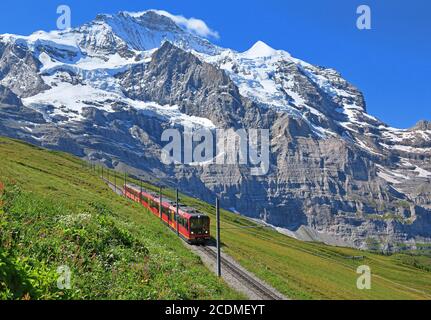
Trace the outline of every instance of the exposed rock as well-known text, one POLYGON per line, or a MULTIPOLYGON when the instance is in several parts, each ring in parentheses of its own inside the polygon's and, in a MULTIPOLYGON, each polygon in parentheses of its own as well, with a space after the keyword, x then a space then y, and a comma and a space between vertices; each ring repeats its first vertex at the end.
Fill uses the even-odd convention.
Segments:
POLYGON ((22 106, 22 103, 20 99, 8 88, 1 85, 0 86, 0 104, 4 104, 16 106, 22 106))
POLYGON ((30 37, 0 36, 0 134, 26 140, 35 144, 72 153, 92 161, 177 186, 190 195, 212 202, 217 193, 224 207, 284 229, 287 234, 303 239, 366 248, 372 240, 385 250, 397 250, 399 242, 411 248, 422 242, 431 242, 431 125, 424 120, 410 130, 393 129, 366 113, 366 106, 363 94, 333 69, 317 67, 293 58, 286 52, 273 49, 262 43, 243 53, 220 48, 178 26, 170 19, 153 11, 137 14, 101 15, 93 22, 72 30, 52 33, 38 33, 30 37), (183 130, 185 125, 195 128, 262 128, 270 130, 271 137, 269 173, 263 176, 252 176, 247 165, 162 165, 160 157, 163 144, 161 137, 163 130, 173 127, 183 130))
POLYGON ((23 98, 31 96, 49 88, 49 86, 45 84, 39 74, 40 63, 33 55, 26 46, 18 43, 12 43, 5 46, 0 59, 0 84, 4 85, 14 92, 18 96, 23 98))
POLYGON ((412 130, 420 130, 424 131, 431 130, 431 123, 430 121, 422 120, 416 124, 412 130))

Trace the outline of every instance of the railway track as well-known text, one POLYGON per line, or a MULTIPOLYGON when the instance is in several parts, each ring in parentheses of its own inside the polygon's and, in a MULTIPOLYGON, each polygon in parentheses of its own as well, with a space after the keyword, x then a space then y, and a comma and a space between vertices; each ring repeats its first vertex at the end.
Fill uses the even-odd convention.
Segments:
MULTIPOLYGON (((245 284, 254 292, 260 297, 264 300, 283 300, 283 298, 279 296, 263 285, 229 261, 222 257, 221 261, 222 267, 226 269, 240 280, 245 284)), ((217 260, 217 254, 213 250, 206 246, 200 246, 199 249, 207 255, 211 257, 212 259, 217 260)))
MULTIPOLYGON (((221 262, 223 268, 229 270, 229 272, 239 280, 247 287, 263 300, 284 300, 285 298, 278 295, 262 284, 249 275, 234 264, 226 259, 222 257, 221 262)), ((217 260, 217 254, 207 246, 204 245, 196 247, 201 251, 215 261, 217 260)), ((114 191, 121 196, 123 193, 121 187, 118 188, 108 180, 103 178, 103 179, 111 188, 114 191)), ((138 188, 137 186, 129 183, 126 185, 132 186, 138 188)))

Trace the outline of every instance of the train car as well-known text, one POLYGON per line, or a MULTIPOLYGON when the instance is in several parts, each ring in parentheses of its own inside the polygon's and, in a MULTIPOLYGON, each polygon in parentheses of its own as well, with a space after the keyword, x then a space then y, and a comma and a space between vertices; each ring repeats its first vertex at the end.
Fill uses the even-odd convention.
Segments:
POLYGON ((178 230, 181 237, 189 243, 194 244, 203 243, 210 239, 210 218, 206 215, 201 213, 195 209, 190 207, 179 206, 178 211, 178 222, 176 216, 176 203, 166 199, 160 204, 160 200, 159 195, 146 191, 140 192, 140 188, 127 185, 124 189, 124 193, 126 197, 136 202, 140 203, 148 209, 155 215, 160 218, 161 217, 162 221, 168 225, 172 230, 176 232, 178 223, 178 230))

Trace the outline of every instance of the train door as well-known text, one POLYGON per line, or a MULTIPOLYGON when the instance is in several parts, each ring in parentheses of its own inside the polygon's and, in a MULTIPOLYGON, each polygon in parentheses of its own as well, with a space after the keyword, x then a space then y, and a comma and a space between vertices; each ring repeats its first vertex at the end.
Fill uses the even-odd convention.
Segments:
POLYGON ((171 210, 170 213, 170 220, 175 226, 176 219, 176 215, 174 210, 171 210))

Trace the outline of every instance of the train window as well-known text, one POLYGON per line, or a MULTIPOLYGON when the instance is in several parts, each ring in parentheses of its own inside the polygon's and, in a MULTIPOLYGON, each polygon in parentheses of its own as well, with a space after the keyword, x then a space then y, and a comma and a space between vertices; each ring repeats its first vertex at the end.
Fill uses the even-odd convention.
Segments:
POLYGON ((192 232, 199 233, 204 233, 205 231, 209 231, 209 218, 206 216, 196 216, 198 217, 194 217, 190 218, 190 229, 192 232))

